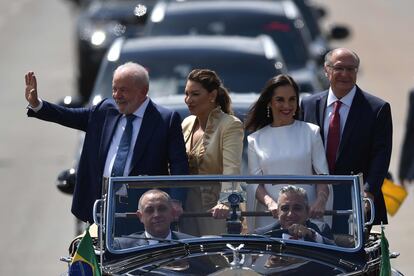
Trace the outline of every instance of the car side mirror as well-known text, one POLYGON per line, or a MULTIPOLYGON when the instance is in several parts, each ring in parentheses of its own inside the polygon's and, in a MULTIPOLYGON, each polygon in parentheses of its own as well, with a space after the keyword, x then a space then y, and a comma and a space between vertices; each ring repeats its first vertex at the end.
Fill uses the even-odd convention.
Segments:
POLYGON ((349 28, 343 25, 334 25, 330 30, 328 37, 329 40, 339 40, 344 39, 349 37, 351 32, 349 28))
POLYGON ((76 170, 72 168, 71 169, 65 170, 60 173, 56 181, 56 185, 59 190, 63 193, 72 195, 73 194, 76 180, 76 170))
POLYGON ((366 219, 365 220, 365 225, 363 226, 367 227, 371 226, 373 224, 375 216, 375 211, 374 204, 373 200, 367 197, 366 197, 364 198, 363 199, 364 203, 366 202, 369 206, 369 212, 365 212, 366 219))

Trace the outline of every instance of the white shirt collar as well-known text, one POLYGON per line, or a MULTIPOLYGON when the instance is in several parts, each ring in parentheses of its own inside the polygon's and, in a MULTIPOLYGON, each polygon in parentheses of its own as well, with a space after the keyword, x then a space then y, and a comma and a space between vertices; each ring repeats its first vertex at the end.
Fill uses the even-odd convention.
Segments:
MULTIPOLYGON (((161 239, 163 238, 158 238, 153 236, 149 233, 146 230, 144 233, 146 238, 152 239, 151 238, 157 239, 161 239)), ((164 237, 164 240, 172 240, 172 234, 171 230, 165 239, 164 237)))
POLYGON ((149 103, 150 99, 149 97, 146 97, 145 101, 140 105, 138 109, 133 112, 133 113, 136 117, 143 118, 144 114, 149 103))
MULTIPOLYGON (((350 107, 351 105, 356 92, 356 87, 354 84, 354 86, 347 95, 346 95, 340 99, 341 102, 347 106, 350 107)), ((327 101, 327 107, 331 105, 336 101, 339 100, 334 94, 331 88, 331 86, 329 89, 327 101)))

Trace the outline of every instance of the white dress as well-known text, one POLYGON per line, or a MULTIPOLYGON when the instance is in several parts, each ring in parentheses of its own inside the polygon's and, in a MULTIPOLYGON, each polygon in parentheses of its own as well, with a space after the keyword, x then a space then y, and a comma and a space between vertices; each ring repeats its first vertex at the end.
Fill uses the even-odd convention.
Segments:
MULTIPOLYGON (((255 175, 300 175, 329 174, 324 148, 320 134, 319 126, 306 122, 295 120, 293 124, 279 127, 273 127, 269 125, 251 134, 247 137, 248 143, 248 163, 249 173, 255 175)), ((258 202, 255 197, 257 185, 248 185, 247 190, 247 210, 257 210, 255 211, 267 210, 266 207, 258 202)), ((258 218, 248 220, 249 232, 256 228, 263 227, 275 221, 272 217, 256 217, 258 218)), ((276 185, 264 184, 265 188, 268 194, 276 201, 282 185, 276 185)), ((310 204, 312 204, 316 198, 316 185, 295 185, 306 189, 310 204)))

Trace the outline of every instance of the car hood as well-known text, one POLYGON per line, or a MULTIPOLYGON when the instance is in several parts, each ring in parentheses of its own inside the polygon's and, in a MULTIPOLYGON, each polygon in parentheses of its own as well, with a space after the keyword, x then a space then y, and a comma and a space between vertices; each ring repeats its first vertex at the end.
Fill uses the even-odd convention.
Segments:
POLYGON ((356 261, 346 257, 346 254, 337 251, 280 241, 259 236, 255 237, 249 236, 236 238, 223 237, 217 238, 200 238, 145 247, 133 253, 115 256, 113 260, 108 262, 104 267, 104 271, 116 275, 225 275, 309 275, 310 270, 314 275, 337 275, 360 270, 364 267, 356 261))

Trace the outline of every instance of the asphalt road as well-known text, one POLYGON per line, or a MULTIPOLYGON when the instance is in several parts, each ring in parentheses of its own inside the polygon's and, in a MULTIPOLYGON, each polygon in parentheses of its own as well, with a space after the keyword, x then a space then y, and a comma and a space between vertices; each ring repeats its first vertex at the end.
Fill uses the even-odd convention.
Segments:
POLYGON ((74 219, 70 212, 71 198, 58 192, 54 183, 57 174, 63 169, 71 165, 74 154, 77 132, 26 117, 26 103, 24 97, 24 73, 30 69, 37 73, 39 84, 39 93, 46 99, 57 101, 65 95, 72 94, 74 87, 74 55, 72 43, 74 18, 69 5, 62 0, 20 0, 18 1, 0 1, 0 31, 1 37, 0 60, 0 81, 2 88, 0 106, 0 174, 1 178, 0 207, 1 226, 0 245, 0 275, 58 275, 66 270, 65 264, 59 261, 60 256, 67 256, 67 247, 74 234, 74 219))
MULTIPOLYGON (((66 269, 65 264, 60 262, 58 257, 67 255, 67 247, 74 233, 74 219, 70 212, 70 197, 60 194, 55 187, 54 182, 58 173, 72 164, 78 134, 74 131, 25 117, 24 73, 29 70, 36 71, 39 82, 39 92, 43 98, 56 102, 64 96, 73 94, 75 86, 73 36, 75 14, 63 0, 21 0, 16 1, 0 1, 0 31, 2 39, 0 54, 0 83, 2 87, 0 106, 0 174, 2 182, 0 196, 0 216, 2 223, 0 239, 0 275, 58 275, 66 269)), ((351 39, 336 44, 354 49, 361 57, 362 67, 358 82, 361 87, 391 102, 394 122, 394 147, 390 171, 396 175, 407 107, 408 90, 414 86, 413 61, 414 38, 411 29, 414 24, 412 13, 414 2, 410 0, 391 1, 387 0, 369 0, 327 1, 317 0, 328 7, 329 13, 326 23, 341 22, 351 26, 353 34, 351 39)), ((411 212, 414 208, 413 187, 411 193, 395 217, 390 218, 390 223, 385 229, 392 251, 399 251, 402 255, 391 263, 407 275, 414 275, 414 268, 410 250, 414 244, 409 234, 414 230, 414 220, 411 212)))

